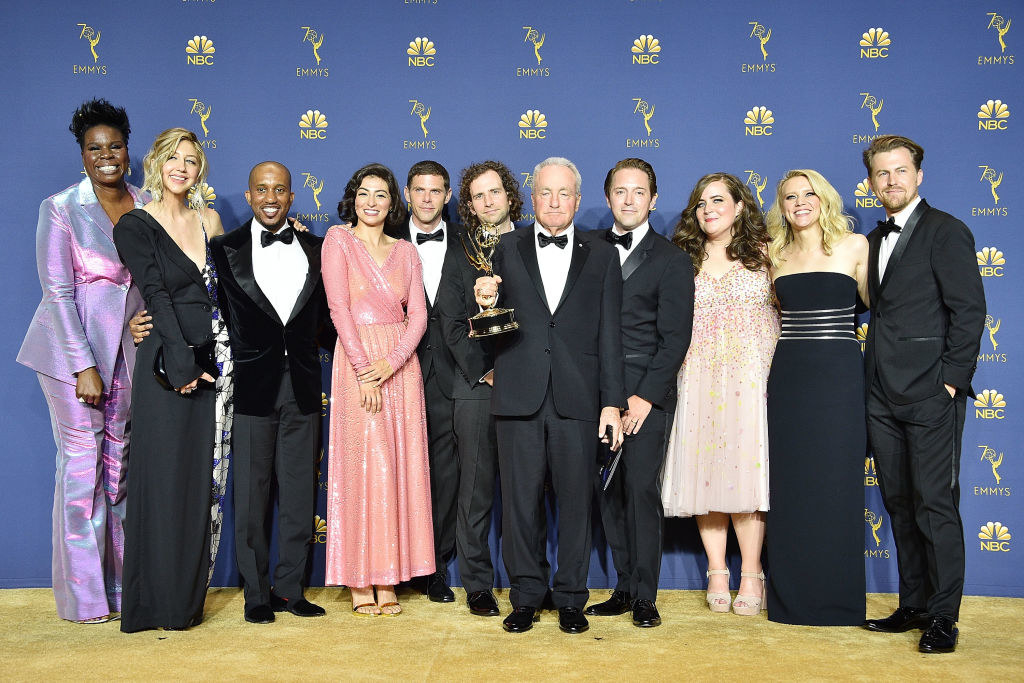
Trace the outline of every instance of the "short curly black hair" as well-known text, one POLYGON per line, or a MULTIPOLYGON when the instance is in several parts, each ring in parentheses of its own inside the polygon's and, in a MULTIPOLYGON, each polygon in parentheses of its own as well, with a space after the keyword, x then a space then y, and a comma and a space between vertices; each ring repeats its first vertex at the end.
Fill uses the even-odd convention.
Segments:
POLYGON ((84 136, 88 130, 98 125, 104 125, 112 127, 120 131, 127 145, 131 131, 128 117, 123 107, 116 107, 104 99, 98 98, 84 102, 74 113, 69 129, 82 149, 84 149, 84 136))

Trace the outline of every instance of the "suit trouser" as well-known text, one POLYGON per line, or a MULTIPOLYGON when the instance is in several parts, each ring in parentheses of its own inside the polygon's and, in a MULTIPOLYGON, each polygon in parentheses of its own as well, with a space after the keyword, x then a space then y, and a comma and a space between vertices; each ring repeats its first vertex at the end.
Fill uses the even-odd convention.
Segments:
POLYGON ((69 620, 86 620, 121 611, 125 500, 123 459, 127 443, 127 430, 131 393, 123 356, 119 351, 114 371, 113 386, 105 387, 98 407, 79 402, 75 395, 75 385, 37 373, 49 410, 54 440, 58 448, 52 521, 52 581, 58 617, 69 620))
POLYGON ((428 451, 436 572, 447 574, 447 565, 455 553, 456 539, 456 509, 459 486, 459 467, 453 430, 453 401, 445 396, 440 387, 437 373, 432 368, 424 381, 424 392, 428 439, 428 451))
POLYGON ((319 414, 302 414, 295 399, 290 374, 286 367, 272 413, 266 416, 235 414, 233 432, 235 531, 237 565, 244 584, 245 604, 251 606, 270 603, 269 564, 269 536, 266 525, 271 493, 271 477, 276 476, 278 495, 278 561, 274 574, 274 593, 288 600, 302 599, 307 560, 313 531, 315 503, 315 469, 319 414))
POLYGON ((494 573, 488 541, 491 525, 497 469, 497 448, 494 417, 490 414, 490 399, 454 399, 454 427, 459 465, 459 482, 456 529, 456 540, 459 571, 463 585, 468 593, 491 589, 494 584, 494 573))
MULTIPOLYGON (((636 599, 656 600, 662 555, 662 532, 664 513, 661 495, 661 478, 672 414, 653 407, 639 433, 626 437, 618 467, 607 490, 602 491, 600 477, 596 478, 603 528, 610 548, 617 575, 616 589, 636 599)), ((603 443, 598 448, 607 448, 603 443)))
POLYGON ((544 483, 546 471, 550 469, 552 485, 557 499, 557 564, 552 589, 555 607, 584 607, 588 597, 587 582, 591 545, 591 511, 593 482, 596 472, 594 444, 597 440, 597 421, 577 420, 562 417, 555 411, 550 386, 541 408, 530 417, 495 417, 503 504, 502 535, 504 563, 510 578, 510 600, 513 606, 541 607, 547 590, 547 571, 539 555, 544 540, 538 536, 544 524, 544 483))
POLYGON ((931 614, 957 620, 964 583, 965 555, 962 523, 959 511, 959 476, 962 434, 965 417, 966 397, 960 392, 952 399, 943 387, 941 393, 907 405, 897 405, 887 400, 876 379, 869 390, 867 405, 868 434, 875 460, 881 494, 891 521, 899 573, 900 606, 927 610, 931 614))

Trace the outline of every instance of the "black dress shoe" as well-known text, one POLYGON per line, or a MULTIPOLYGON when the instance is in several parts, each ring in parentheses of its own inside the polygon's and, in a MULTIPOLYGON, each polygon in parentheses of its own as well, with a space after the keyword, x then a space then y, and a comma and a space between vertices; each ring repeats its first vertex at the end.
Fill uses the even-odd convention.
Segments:
POLYGON ((631 601, 627 593, 615 589, 608 600, 588 606, 584 611, 584 615, 599 616, 611 616, 620 615, 630 610, 631 605, 631 601))
POLYGON ((490 590, 470 592, 467 597, 467 603, 471 613, 478 616, 497 616, 500 614, 497 602, 493 594, 490 590))
POLYGON ((274 611, 269 604, 260 604, 259 605, 247 606, 244 611, 244 618, 246 622, 262 624, 271 623, 275 621, 274 611))
POLYGON ((634 625, 638 627, 655 627, 661 625, 661 620, 660 615, 653 601, 642 599, 633 600, 632 607, 632 620, 634 625))
POLYGON ((589 624, 583 613, 579 608, 569 607, 563 607, 558 609, 559 615, 559 627, 563 632, 573 634, 583 633, 589 629, 589 624))
POLYGON ((310 602, 304 598, 296 600, 290 600, 286 601, 286 610, 295 616, 304 617, 316 617, 325 615, 325 609, 310 602))
POLYGON ((287 600, 278 596, 271 590, 270 597, 270 606, 274 612, 282 612, 287 610, 287 600))
POLYGON ((503 621, 503 628, 506 632, 515 633, 520 633, 525 632, 531 629, 534 623, 538 621, 539 617, 536 613, 536 609, 532 607, 521 606, 514 609, 503 621))
POLYGON ((946 617, 934 616, 919 642, 919 651, 923 653, 942 653, 953 652, 957 646, 958 630, 955 626, 955 621, 946 617))
POLYGON ((448 585, 447 576, 442 572, 437 572, 429 577, 428 582, 427 593, 430 600, 434 602, 448 603, 456 601, 454 593, 448 585))
POLYGON ((931 620, 927 612, 923 609, 904 607, 900 606, 891 616, 881 619, 869 619, 864 622, 863 628, 872 631, 890 633, 899 633, 914 629, 924 629, 928 627, 931 620))

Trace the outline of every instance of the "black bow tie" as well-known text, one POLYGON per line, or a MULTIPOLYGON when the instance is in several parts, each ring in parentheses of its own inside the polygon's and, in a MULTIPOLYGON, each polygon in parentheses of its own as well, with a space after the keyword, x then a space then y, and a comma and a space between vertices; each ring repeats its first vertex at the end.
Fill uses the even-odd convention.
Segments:
POLYGON ((289 227, 275 233, 265 230, 261 233, 261 246, 265 248, 274 242, 278 241, 284 244, 291 244, 294 238, 294 230, 289 227))
POLYGON ((877 221, 877 227, 881 230, 883 239, 893 232, 901 233, 901 227, 895 224, 893 217, 889 217, 886 221, 877 221))
POLYGON ((566 235, 562 235, 554 237, 549 236, 543 232, 538 232, 537 235, 539 246, 543 248, 550 244, 555 244, 559 249, 564 249, 568 243, 568 239, 566 235))
POLYGON ((444 237, 443 229, 440 228, 429 234, 421 232, 417 233, 416 240, 417 245, 420 245, 426 242, 434 241, 443 242, 444 237))
POLYGON ((632 232, 629 232, 622 235, 617 234, 610 228, 605 232, 605 237, 607 241, 614 245, 618 245, 622 247, 628 252, 631 248, 633 236, 632 232))

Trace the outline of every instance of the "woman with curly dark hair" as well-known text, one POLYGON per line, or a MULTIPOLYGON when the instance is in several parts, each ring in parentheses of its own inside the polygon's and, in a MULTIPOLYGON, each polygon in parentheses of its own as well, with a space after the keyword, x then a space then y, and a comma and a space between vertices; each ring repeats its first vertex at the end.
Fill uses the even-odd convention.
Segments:
POLYGON ((127 144, 131 128, 125 110, 99 98, 84 103, 73 113, 70 129, 80 147, 85 178, 41 203, 36 235, 37 264, 43 295, 16 360, 36 371, 49 408, 57 450, 52 546, 52 579, 58 617, 80 623, 103 623, 121 610, 125 502, 121 457, 127 440, 131 372, 136 357, 130 330, 138 321, 129 317, 143 308, 143 300, 127 268, 120 261, 111 238, 114 224, 127 212, 148 202, 148 194, 125 181, 131 170, 127 144))
POLYGON ((368 164, 352 175, 339 206, 339 216, 351 225, 330 227, 322 245, 322 274, 331 316, 338 333, 333 366, 329 447, 326 584, 349 586, 354 614, 366 616, 394 616, 402 611, 393 588, 396 583, 435 572, 424 392, 416 347, 426 329, 427 317, 421 265, 415 245, 386 235, 384 229, 402 223, 406 212, 392 171, 380 164, 368 164))
POLYGON ((706 601, 711 611, 756 616, 764 602, 764 578, 760 562, 768 503, 768 443, 766 409, 766 383, 780 326, 768 271, 768 235, 760 210, 748 188, 732 174, 714 173, 700 178, 676 227, 673 241, 689 254, 696 270, 693 333, 689 350, 678 377, 678 402, 671 432, 663 477, 662 494, 666 516, 695 516, 708 560, 706 601), (741 579, 735 601, 731 600, 725 550, 730 518, 741 550, 741 579))

